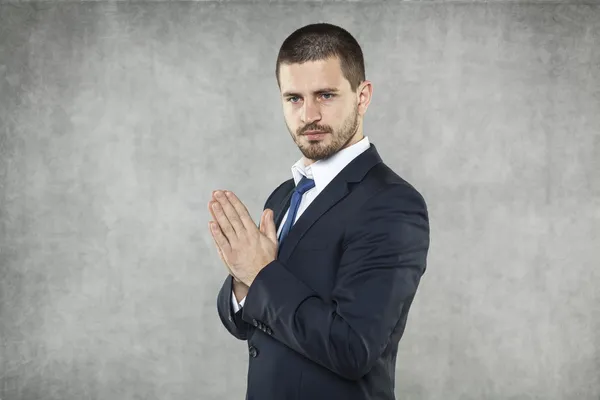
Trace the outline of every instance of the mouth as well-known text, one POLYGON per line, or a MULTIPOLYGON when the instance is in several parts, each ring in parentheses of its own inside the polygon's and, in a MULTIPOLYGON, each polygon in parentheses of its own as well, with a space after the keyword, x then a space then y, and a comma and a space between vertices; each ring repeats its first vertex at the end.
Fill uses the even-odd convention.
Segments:
POLYGON ((320 140, 324 138, 328 134, 327 132, 319 131, 308 131, 302 134, 302 135, 307 137, 308 140, 320 140))

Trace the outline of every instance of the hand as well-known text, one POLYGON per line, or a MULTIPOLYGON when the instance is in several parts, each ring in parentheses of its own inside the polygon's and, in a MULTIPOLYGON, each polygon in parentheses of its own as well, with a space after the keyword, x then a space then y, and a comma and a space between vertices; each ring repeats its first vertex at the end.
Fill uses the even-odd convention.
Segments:
POLYGON ((261 216, 260 230, 256 226, 243 203, 231 192, 215 191, 209 204, 209 208, 216 222, 210 221, 209 228, 217 246, 220 256, 234 277, 248 286, 250 286, 255 278, 262 269, 276 258, 278 247, 276 230, 272 210, 268 209, 264 210, 261 216))
MULTIPOLYGON (((215 246, 220 257, 222 261, 225 265, 229 273, 232 277, 234 281, 238 283, 247 288, 247 286, 240 281, 233 273, 223 254, 223 253, 216 240, 214 234, 212 235, 215 246)), ((208 208, 214 220, 216 220, 217 219, 214 211, 211 205, 217 201, 213 200, 211 200, 208 204, 208 208)), ((209 230, 211 230, 211 225, 212 221, 210 221, 209 224, 209 230)), ((213 198, 214 200, 214 191, 213 193, 213 198)))

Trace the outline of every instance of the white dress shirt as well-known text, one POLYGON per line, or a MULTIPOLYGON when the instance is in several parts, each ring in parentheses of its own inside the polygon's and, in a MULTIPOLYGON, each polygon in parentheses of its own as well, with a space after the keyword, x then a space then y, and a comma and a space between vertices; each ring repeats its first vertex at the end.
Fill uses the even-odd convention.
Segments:
MULTIPOLYGON (((296 162, 291 168, 292 175, 296 186, 303 176, 315 180, 315 186, 304 193, 301 199, 294 222, 294 224, 310 204, 327 185, 334 179, 337 174, 359 155, 370 147, 370 143, 367 136, 366 136, 358 142, 346 148, 339 151, 327 159, 319 160, 305 167, 304 156, 296 162)), ((232 291, 232 305, 234 313, 240 310, 245 301, 245 296, 238 305, 235 294, 232 291)), ((280 225, 276 236, 279 238, 289 212, 289 207, 280 225)))

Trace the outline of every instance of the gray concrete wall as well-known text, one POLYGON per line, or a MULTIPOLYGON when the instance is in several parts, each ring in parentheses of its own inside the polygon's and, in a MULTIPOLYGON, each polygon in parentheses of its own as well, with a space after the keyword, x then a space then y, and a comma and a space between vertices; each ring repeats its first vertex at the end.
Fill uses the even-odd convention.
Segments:
POLYGON ((428 269, 418 293, 398 355, 396 392, 399 399, 600 399, 600 7, 592 3, 508 2, 464 3, 426 2, 222 2, 213 3, 25 2, 0 4, 0 400, 242 399, 246 390, 247 346, 229 335, 219 321, 215 306, 217 292, 226 274, 209 236, 207 203, 214 188, 235 190, 258 221, 265 199, 280 182, 291 177, 290 167, 300 156, 285 127, 274 74, 275 59, 282 40, 297 27, 320 20, 339 24, 352 32, 362 45, 374 96, 365 121, 365 132, 378 147, 386 163, 420 190, 429 204, 432 234, 428 269))

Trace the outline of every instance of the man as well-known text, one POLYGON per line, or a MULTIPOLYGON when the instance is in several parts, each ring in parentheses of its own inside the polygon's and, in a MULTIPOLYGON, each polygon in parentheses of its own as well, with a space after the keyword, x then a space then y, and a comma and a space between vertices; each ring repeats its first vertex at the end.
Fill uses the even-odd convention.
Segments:
POLYGON ((209 224, 218 252, 230 272, 219 292, 217 302, 218 313, 225 327, 235 338, 248 341, 249 359, 246 400, 311 400, 394 399, 395 367, 398 344, 405 328, 408 312, 425 269, 429 242, 429 225, 426 204, 420 193, 383 163, 375 147, 363 134, 363 119, 372 96, 372 84, 365 79, 363 56, 359 44, 346 30, 330 24, 312 24, 296 30, 283 43, 275 66, 287 128, 303 156, 292 168, 292 179, 285 181, 273 191, 266 201, 258 229, 238 197, 233 192, 215 191, 208 207, 213 219, 209 224))

